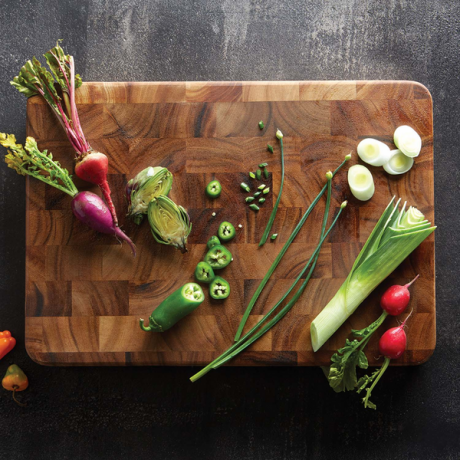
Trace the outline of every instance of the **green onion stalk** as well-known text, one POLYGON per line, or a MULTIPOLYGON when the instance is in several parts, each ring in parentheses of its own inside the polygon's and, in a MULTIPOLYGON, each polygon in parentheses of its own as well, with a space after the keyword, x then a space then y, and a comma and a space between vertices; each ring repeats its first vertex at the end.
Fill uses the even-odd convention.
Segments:
POLYGON ((161 167, 152 167, 150 166, 140 172, 132 179, 128 183, 125 190, 126 196, 128 203, 128 211, 127 215, 132 218, 138 225, 142 220, 144 214, 147 214, 149 204, 152 199, 162 195, 167 196, 172 188, 173 178, 172 174, 167 168, 161 167))
MULTIPOLYGON (((278 254, 275 260, 268 270, 264 277, 257 288, 248 305, 241 321, 234 339, 236 343, 240 339, 247 321, 253 308, 265 286, 286 252, 293 241, 303 226, 312 211, 323 195, 327 188, 325 184, 323 187, 306 211, 282 248, 278 254)), ((344 161, 336 168, 332 174, 332 179, 340 170, 351 158, 351 153, 345 156, 344 161)))
POLYGON ((421 244, 435 229, 418 209, 411 207, 406 211, 406 202, 398 213, 400 200, 394 205, 394 196, 383 213, 358 256, 346 280, 333 298, 314 320, 311 325, 311 334, 313 349, 315 353, 337 330, 378 285, 399 266, 401 262, 421 244))
POLYGON ((304 291, 310 279, 315 268, 321 247, 325 240, 336 223, 342 211, 346 206, 346 202, 342 203, 340 210, 327 231, 326 230, 326 224, 330 206, 331 196, 331 183, 333 174, 329 171, 326 176, 328 181, 327 186, 328 192, 320 239, 318 245, 305 266, 292 285, 282 297, 260 321, 237 342, 230 347, 221 355, 196 374, 189 379, 194 382, 203 376, 211 370, 219 367, 230 360, 252 344, 267 332, 275 325, 290 311, 304 291), (272 317, 275 312, 293 290, 301 279, 311 267, 305 279, 290 301, 272 317))
POLYGON ((187 252, 186 244, 188 235, 190 234, 192 227, 188 213, 182 206, 177 205, 168 197, 162 195, 153 199, 148 206, 148 218, 152 233, 156 241, 162 244, 171 245, 177 248, 183 253, 187 252))

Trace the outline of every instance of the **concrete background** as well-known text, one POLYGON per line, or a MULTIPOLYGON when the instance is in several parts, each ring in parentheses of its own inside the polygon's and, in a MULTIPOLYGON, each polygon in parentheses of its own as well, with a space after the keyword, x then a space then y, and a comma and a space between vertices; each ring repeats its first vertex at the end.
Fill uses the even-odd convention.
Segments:
POLYGON ((44 368, 33 363, 24 352, 24 180, 0 164, 0 329, 11 329, 19 341, 14 351, 1 361, 1 374, 13 360, 25 370, 31 380, 27 410, 14 405, 8 392, 0 393, 0 459, 104 459, 108 458, 203 459, 295 459, 299 458, 458 459, 460 455, 459 428, 459 369, 460 356, 458 266, 459 135, 460 57, 460 2, 456 0, 343 0, 339 1, 185 0, 2 0, 0 7, 0 130, 25 138, 25 100, 7 84, 27 59, 51 49, 57 38, 63 38, 66 50, 76 57, 77 68, 85 80, 166 80, 414 79, 424 83, 433 94, 435 125, 436 238, 438 347, 429 362, 416 368, 391 368, 379 386, 377 412, 363 410, 354 394, 336 395, 330 391, 319 368, 223 368, 194 385, 189 384, 190 368, 44 368))

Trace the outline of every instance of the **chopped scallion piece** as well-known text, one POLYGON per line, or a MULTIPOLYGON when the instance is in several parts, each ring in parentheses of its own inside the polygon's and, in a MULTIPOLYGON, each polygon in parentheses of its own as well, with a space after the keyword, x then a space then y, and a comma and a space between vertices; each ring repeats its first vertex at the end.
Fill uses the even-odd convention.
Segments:
POLYGON ((250 202, 254 201, 255 198, 253 197, 248 197, 244 200, 248 203, 252 203, 250 202))
POLYGON ((272 240, 272 241, 276 239, 278 235, 277 233, 273 234, 272 234, 270 239, 272 240))
POLYGON ((258 202, 262 204, 266 201, 265 198, 259 198, 258 202))
POLYGON ((269 163, 264 162, 266 163, 263 163, 259 164, 259 168, 264 168, 269 165, 267 164, 269 163))
POLYGON ((264 189, 262 193, 264 194, 268 194, 270 190, 270 188, 268 187, 264 189))
POLYGON ((256 172, 256 174, 257 180, 261 180, 262 178, 262 172, 259 168, 256 172))
POLYGON ((259 121, 258 125, 261 130, 264 129, 264 123, 263 121, 259 121))
POLYGON ((263 184, 259 186, 258 185, 258 190, 263 190, 266 186, 267 185, 263 184))
POLYGON ((255 193, 254 196, 255 197, 256 197, 260 196, 262 192, 259 191, 255 193))
POLYGON ((252 210, 257 211, 259 211, 260 208, 255 204, 250 204, 249 206, 252 210))
POLYGON ((256 177, 256 176, 253 172, 249 172, 249 177, 253 179, 257 178, 256 177))
POLYGON ((267 144, 267 150, 271 153, 273 154, 274 152, 273 147, 269 144, 267 144))
POLYGON ((269 177, 269 173, 267 169, 264 169, 263 173, 265 178, 268 179, 269 177))
POLYGON ((243 181, 240 185, 240 186, 244 191, 248 192, 250 191, 250 187, 245 183, 243 181))

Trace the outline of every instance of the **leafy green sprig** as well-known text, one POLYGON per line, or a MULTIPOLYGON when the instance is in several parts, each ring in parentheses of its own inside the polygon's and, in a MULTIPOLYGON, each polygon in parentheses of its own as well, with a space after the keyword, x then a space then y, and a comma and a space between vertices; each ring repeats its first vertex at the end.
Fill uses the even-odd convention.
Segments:
POLYGON ((67 169, 62 167, 58 161, 53 159, 52 153, 45 150, 41 153, 34 138, 28 136, 24 147, 16 142, 15 136, 11 134, 0 133, 0 144, 8 149, 8 153, 5 157, 5 161, 9 167, 15 170, 18 174, 31 176, 68 194, 74 197, 78 192, 67 169))

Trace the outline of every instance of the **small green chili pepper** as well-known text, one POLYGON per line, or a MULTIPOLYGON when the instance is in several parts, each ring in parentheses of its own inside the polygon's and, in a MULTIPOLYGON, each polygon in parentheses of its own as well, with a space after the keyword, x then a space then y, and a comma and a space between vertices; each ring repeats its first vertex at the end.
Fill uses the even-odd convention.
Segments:
POLYGON ((268 194, 270 190, 270 188, 268 187, 265 189, 264 189, 262 193, 264 194, 268 194))
POLYGON ((248 206, 250 207, 250 208, 255 211, 259 211, 260 208, 255 204, 252 204, 248 206))
POLYGON ((209 290, 210 296, 214 299, 218 300, 227 298, 230 294, 230 285, 226 280, 221 277, 217 276, 210 285, 209 290))
POLYGON ((269 173, 267 169, 264 169, 263 173, 265 178, 268 179, 269 177, 269 173))
POLYGON ((215 246, 218 245, 222 244, 221 243, 218 237, 214 235, 208 240, 207 244, 207 248, 210 249, 215 246))
POLYGON ((266 201, 265 198, 261 198, 257 201, 260 203, 264 203, 266 201))
POLYGON ((232 254, 228 249, 221 245, 217 245, 210 249, 205 256, 205 260, 214 270, 221 269, 229 265, 232 259, 232 254))
POLYGON ((200 286, 195 283, 187 283, 174 292, 160 303, 160 304, 152 313, 149 318, 149 323, 146 327, 144 319, 140 319, 140 326, 142 330, 147 331, 162 332, 168 330, 184 317, 196 309, 202 303, 205 298, 204 294, 200 286))
POLYGON ((269 152, 273 154, 274 152, 273 147, 269 144, 267 144, 267 148, 269 152))
POLYGON ((277 238, 278 234, 276 233, 271 235, 271 240, 275 240, 277 238))
POLYGON ((253 172, 249 172, 249 177, 253 179, 257 178, 256 177, 256 176, 253 172))
POLYGON ((243 181, 240 185, 240 186, 244 191, 248 192, 250 191, 250 187, 245 183, 243 181))
POLYGON ((195 277, 198 281, 206 283, 210 283, 215 277, 215 275, 213 270, 211 266, 206 262, 201 261, 197 265, 195 271, 195 277))
POLYGON ((259 121, 258 125, 261 130, 264 129, 264 123, 263 121, 259 121))
POLYGON ((220 240, 225 242, 229 241, 235 237, 236 233, 234 226, 229 222, 225 221, 220 224, 218 231, 218 236, 220 240))
POLYGON ((262 172, 259 168, 256 172, 256 176, 257 180, 261 180, 262 178, 262 172))
POLYGON ((258 185, 258 190, 263 190, 266 186, 267 185, 263 184, 259 186, 258 185))
POLYGON ((206 189, 206 193, 208 197, 214 199, 219 197, 221 193, 222 189, 222 187, 219 181, 217 180, 213 180, 207 185, 206 189))
POLYGON ((252 203, 250 202, 254 201, 255 198, 253 197, 248 197, 244 200, 248 203, 252 203))
POLYGON ((269 165, 267 164, 269 163, 264 162, 264 163, 259 164, 259 168, 264 168, 269 165))

